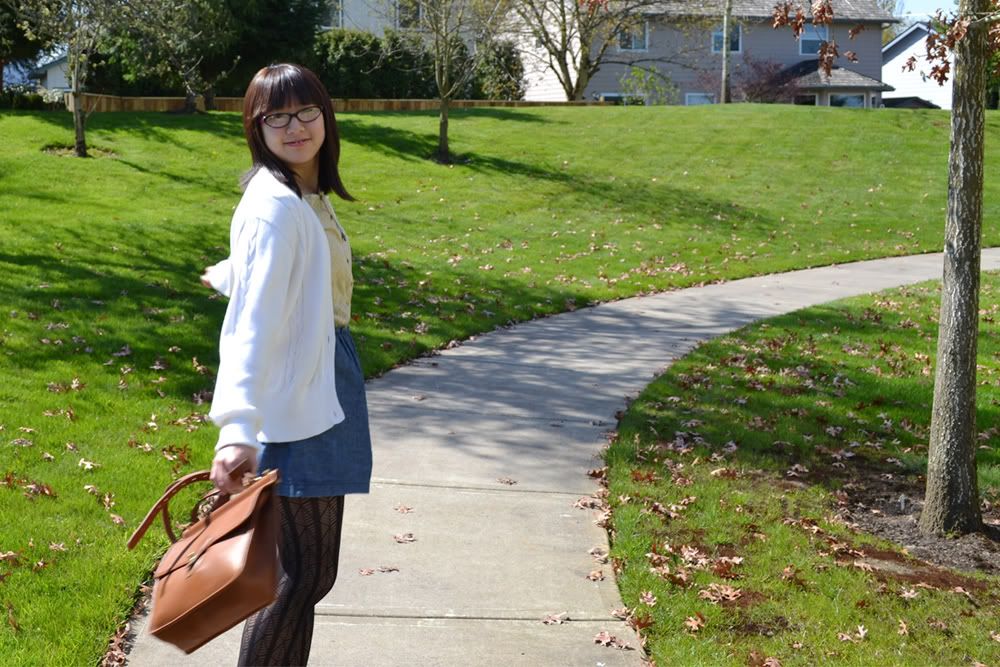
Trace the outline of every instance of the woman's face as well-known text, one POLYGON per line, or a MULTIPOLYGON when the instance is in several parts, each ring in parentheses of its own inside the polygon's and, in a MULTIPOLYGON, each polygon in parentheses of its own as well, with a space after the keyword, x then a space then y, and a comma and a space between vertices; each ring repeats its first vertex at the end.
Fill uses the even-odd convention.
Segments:
POLYGON ((293 103, 287 106, 272 110, 263 116, 261 120, 262 131, 267 148, 277 157, 294 171, 314 164, 325 139, 325 128, 322 110, 318 105, 293 103))

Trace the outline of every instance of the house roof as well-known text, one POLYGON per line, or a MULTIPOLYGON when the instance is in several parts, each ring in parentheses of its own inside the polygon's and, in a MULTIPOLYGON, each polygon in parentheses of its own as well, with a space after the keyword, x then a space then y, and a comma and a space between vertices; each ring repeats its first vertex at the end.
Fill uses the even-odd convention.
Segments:
POLYGON ((819 70, 819 59, 813 59, 800 62, 783 70, 778 76, 781 80, 794 85, 802 89, 863 89, 887 91, 891 91, 895 88, 882 82, 849 69, 834 66, 829 76, 819 70))
POLYGON ((883 59, 883 63, 889 62, 911 46, 916 42, 926 39, 927 35, 934 32, 930 25, 924 22, 916 22, 900 33, 892 40, 883 46, 882 51, 883 59))
MULTIPOLYGON (((676 16, 721 17, 724 10, 724 0, 659 0, 643 12, 652 15, 668 14, 676 16)), ((832 0, 835 21, 877 21, 887 23, 900 22, 892 14, 879 7, 876 0, 832 0)), ((747 18, 772 18, 777 0, 733 0, 732 16, 747 18)), ((805 9, 808 15, 808 2, 805 9)))
POLYGON ((31 80, 38 80, 45 76, 49 70, 67 61, 67 54, 63 54, 55 57, 51 58, 40 63, 28 73, 28 78, 31 80))
POLYGON ((940 106, 922 98, 913 96, 908 97, 890 98, 883 98, 882 103, 888 108, 894 108, 917 109, 921 108, 932 109, 940 109, 940 106))

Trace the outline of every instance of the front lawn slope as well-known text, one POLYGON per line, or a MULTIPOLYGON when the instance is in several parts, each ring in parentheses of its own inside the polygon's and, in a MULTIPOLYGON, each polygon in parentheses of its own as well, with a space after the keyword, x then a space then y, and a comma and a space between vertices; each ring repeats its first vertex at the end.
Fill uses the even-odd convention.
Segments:
MULTIPOLYGON (((738 277, 850 260, 939 250, 943 233, 948 128, 946 112, 831 110, 737 105, 725 108, 604 108, 486 109, 452 113, 452 143, 460 162, 445 168, 429 160, 437 141, 434 114, 348 114, 340 115, 345 183, 359 201, 335 203, 354 246, 356 284, 352 326, 369 376, 479 331, 604 300, 738 277)), ((166 541, 158 530, 134 553, 124 551, 124 540, 169 481, 178 474, 208 466, 216 431, 204 422, 217 360, 217 337, 225 305, 197 282, 201 269, 227 255, 229 218, 239 197, 238 177, 249 165, 238 114, 93 114, 88 122, 91 159, 65 157, 74 135, 69 114, 0 112, 0 294, 0 480, 0 656, 10 665, 72 665, 96 663, 166 541)), ((997 182, 987 181, 985 244, 999 243, 997 182)), ((987 169, 996 171, 1000 115, 988 115, 987 169)))

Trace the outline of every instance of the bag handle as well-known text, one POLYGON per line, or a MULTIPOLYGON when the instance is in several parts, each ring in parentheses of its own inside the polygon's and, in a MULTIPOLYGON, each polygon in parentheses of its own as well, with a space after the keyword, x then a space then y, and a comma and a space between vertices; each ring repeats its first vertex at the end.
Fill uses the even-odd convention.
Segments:
POLYGON ((180 478, 169 485, 162 496, 153 506, 128 540, 127 546, 130 551, 138 544, 147 531, 157 515, 162 513, 163 522, 168 536, 172 542, 176 542, 177 538, 170 523, 168 506, 170 499, 183 489, 192 484, 210 480, 210 471, 204 470, 191 473, 180 478))
MULTIPOLYGON (((169 485, 161 497, 150 510, 129 539, 127 546, 130 551, 137 545, 147 531, 156 515, 162 512, 162 516, 165 530, 172 543, 177 542, 177 538, 173 530, 169 516, 169 502, 171 498, 183 489, 192 484, 210 480, 210 470, 202 470, 185 475, 169 485)), ((212 509, 216 509, 227 502, 231 495, 217 490, 213 490, 205 495, 192 509, 191 516, 192 524, 197 520, 198 508, 203 501, 213 496, 218 496, 212 509)), ((248 459, 240 459, 228 473, 229 477, 234 480, 241 479, 243 475, 250 471, 248 459)))

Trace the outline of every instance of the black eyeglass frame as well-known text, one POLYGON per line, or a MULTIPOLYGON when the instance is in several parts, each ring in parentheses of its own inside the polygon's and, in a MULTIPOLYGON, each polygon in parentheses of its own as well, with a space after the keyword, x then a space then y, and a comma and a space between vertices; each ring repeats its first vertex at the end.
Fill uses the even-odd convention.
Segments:
POLYGON ((290 124, 293 117, 297 119, 302 123, 305 124, 314 122, 324 115, 321 107, 317 105, 309 105, 293 113, 287 112, 283 112, 261 115, 261 122, 265 125, 274 129, 282 129, 286 127, 290 124), (316 116, 308 120, 301 117, 300 114, 316 111, 316 116), (271 120, 284 118, 286 122, 276 125, 271 122, 271 120))

